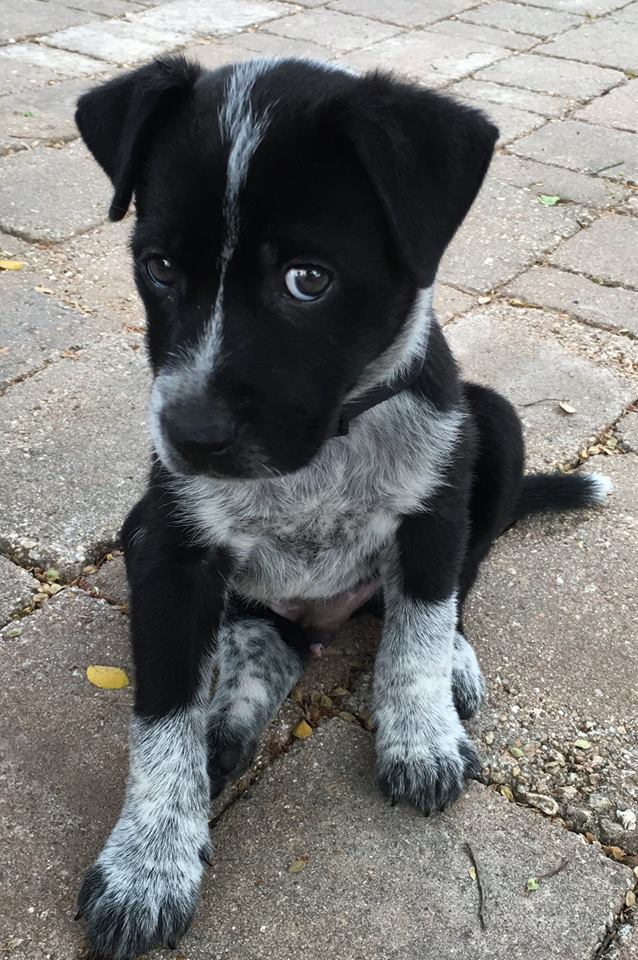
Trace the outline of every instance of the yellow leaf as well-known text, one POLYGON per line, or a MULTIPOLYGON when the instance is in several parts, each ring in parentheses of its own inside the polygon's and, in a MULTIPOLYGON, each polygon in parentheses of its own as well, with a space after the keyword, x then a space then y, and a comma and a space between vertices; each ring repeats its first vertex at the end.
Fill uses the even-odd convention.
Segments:
POLYGON ((19 261, 13 260, 0 260, 0 270, 15 271, 20 270, 24 267, 24 263, 19 261))
POLYGON ((572 415, 576 413, 576 409, 570 404, 566 401, 559 401, 559 407, 563 412, 567 414, 572 415))
POLYGON ((87 679, 94 685, 102 689, 121 689, 129 686, 129 679, 125 671, 117 667, 102 665, 89 665, 86 671, 87 679))
POLYGON ((471 879, 475 881, 477 880, 477 875, 476 870, 474 866, 473 866, 469 868, 468 873, 471 879))
POLYGON ((293 874, 298 873, 305 869, 307 863, 306 859, 301 858, 292 862, 287 868, 289 873, 293 874))
POLYGON ((301 739, 306 739, 312 735, 312 728, 305 720, 301 720, 295 727, 292 732, 294 737, 301 739))

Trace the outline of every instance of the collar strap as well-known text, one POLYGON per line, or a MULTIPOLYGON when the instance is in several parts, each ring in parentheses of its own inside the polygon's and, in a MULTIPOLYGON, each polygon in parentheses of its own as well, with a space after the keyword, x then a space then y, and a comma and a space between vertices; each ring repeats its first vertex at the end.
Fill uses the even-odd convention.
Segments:
POLYGON ((408 368, 399 376, 389 383, 385 383, 373 388, 358 398, 344 404, 340 414, 335 436, 344 436, 348 434, 351 421, 368 410, 395 396, 414 385, 422 371, 425 357, 418 354, 413 360, 408 368))

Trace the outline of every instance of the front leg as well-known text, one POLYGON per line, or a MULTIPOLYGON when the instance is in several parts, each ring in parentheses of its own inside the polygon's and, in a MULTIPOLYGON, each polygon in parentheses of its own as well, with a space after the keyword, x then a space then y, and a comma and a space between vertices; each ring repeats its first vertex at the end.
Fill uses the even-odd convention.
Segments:
POLYGON ((377 771, 381 788, 394 800, 407 799, 425 813, 444 808, 460 795, 466 778, 476 774, 480 768, 477 755, 462 726, 453 698, 452 677, 455 638, 458 619, 456 588, 465 541, 465 502, 463 490, 447 490, 427 505, 429 511, 404 518, 388 556, 384 572, 385 624, 375 667, 374 697, 377 732, 377 771))
POLYGON ((212 644, 223 606, 223 579, 229 565, 226 557, 187 546, 179 532, 144 524, 140 522, 124 538, 131 593, 131 626, 136 675, 136 696, 129 743, 130 771, 122 813, 95 864, 88 871, 79 895, 79 913, 83 916, 90 945, 97 955, 129 960, 157 945, 173 946, 189 924, 195 907, 205 860, 210 858, 209 811, 206 735, 207 707, 212 667, 212 644))

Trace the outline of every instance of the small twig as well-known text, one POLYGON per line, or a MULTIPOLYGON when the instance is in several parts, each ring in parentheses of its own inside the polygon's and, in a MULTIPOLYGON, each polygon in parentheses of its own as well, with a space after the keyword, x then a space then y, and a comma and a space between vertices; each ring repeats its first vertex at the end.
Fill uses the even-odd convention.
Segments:
POLYGON ((600 173, 617 167, 622 165, 625 162, 623 158, 621 161, 601 167, 595 171, 596 175, 600 173))
MULTIPOLYGON (((536 876, 535 879, 539 882, 554 877, 567 867, 569 862, 567 859, 563 859, 557 867, 547 873, 536 876)), ((525 895, 529 895, 532 891, 525 889, 525 895)))
POLYGON ((486 930, 486 925, 484 913, 484 893, 480 874, 476 858, 471 846, 467 841, 464 845, 467 852, 476 875, 476 880, 478 891, 479 900, 478 911, 478 917, 481 929, 484 931, 486 930))
POLYGON ((537 400, 524 403, 518 405, 524 407, 529 407, 540 404, 546 402, 560 402, 560 398, 545 397, 537 400))

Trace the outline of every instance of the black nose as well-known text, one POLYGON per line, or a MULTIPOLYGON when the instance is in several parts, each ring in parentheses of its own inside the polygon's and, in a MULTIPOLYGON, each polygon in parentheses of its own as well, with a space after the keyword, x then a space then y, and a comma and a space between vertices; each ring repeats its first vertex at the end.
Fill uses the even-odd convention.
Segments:
POLYGON ((211 464, 214 459, 227 451, 233 444, 237 436, 237 424, 222 403, 215 403, 204 409, 188 404, 174 405, 162 414, 163 426, 171 445, 186 462, 196 468, 204 469, 211 464))

